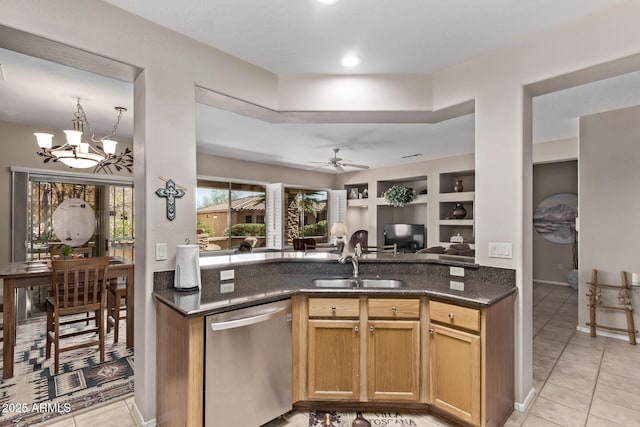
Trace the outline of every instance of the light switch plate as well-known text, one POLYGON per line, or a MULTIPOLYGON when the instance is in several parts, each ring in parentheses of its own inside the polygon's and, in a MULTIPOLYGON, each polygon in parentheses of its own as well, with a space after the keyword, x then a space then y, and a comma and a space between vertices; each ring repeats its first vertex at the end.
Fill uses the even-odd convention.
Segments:
POLYGON ((462 267, 455 267, 451 266, 450 269, 450 275, 453 276, 464 277, 464 268, 462 267))
POLYGON ((224 270, 220 271, 220 279, 221 281, 228 280, 233 280, 235 276, 234 274, 234 270, 232 269, 228 270, 224 270))
POLYGON ((156 243, 155 250, 155 255, 156 261, 162 261, 167 260, 167 243, 156 243))
POLYGON ((512 247, 512 243, 489 243, 489 258, 504 258, 509 259, 513 258, 512 247))
POLYGON ((220 286, 220 292, 222 293, 226 293, 233 292, 234 290, 234 282, 230 282, 228 283, 222 283, 220 286))

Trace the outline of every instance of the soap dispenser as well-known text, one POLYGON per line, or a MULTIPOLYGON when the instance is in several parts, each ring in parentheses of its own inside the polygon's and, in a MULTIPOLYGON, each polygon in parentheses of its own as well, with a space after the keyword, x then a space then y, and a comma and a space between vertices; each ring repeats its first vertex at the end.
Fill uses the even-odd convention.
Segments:
POLYGON ((352 427, 371 427, 371 423, 363 417, 363 416, 361 412, 357 412, 357 414, 356 418, 352 423, 352 427))

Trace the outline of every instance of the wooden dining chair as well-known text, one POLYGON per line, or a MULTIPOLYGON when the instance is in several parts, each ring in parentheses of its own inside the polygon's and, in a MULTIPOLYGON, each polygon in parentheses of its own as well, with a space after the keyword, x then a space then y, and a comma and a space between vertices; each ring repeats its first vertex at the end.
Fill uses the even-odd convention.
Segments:
POLYGON ((99 257, 73 260, 52 260, 52 278, 53 296, 46 299, 47 317, 46 358, 51 357, 51 345, 54 345, 54 369, 56 375, 59 371, 59 357, 61 352, 74 350, 95 345, 99 346, 101 363, 105 358, 105 320, 104 315, 109 257, 99 257), (94 325, 87 325, 79 329, 68 330, 68 326, 72 324, 87 321, 85 317, 77 316, 86 313, 94 316, 97 320, 94 325), (61 347, 60 340, 80 336, 85 334, 97 334, 97 339, 93 336, 83 342, 75 342, 65 347, 61 347))
POLYGON ((118 279, 111 279, 107 287, 107 327, 106 331, 108 334, 113 326, 114 330, 114 343, 118 343, 119 337, 119 322, 126 319, 126 307, 127 285, 126 280, 118 279), (125 313, 122 313, 123 309, 125 313))

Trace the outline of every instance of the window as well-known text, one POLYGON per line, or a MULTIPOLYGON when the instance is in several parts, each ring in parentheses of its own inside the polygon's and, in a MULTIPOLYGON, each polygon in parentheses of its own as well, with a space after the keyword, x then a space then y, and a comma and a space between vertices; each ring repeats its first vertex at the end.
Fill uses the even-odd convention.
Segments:
POLYGON ((313 237, 319 243, 328 241, 327 223, 328 203, 328 191, 322 191, 302 189, 285 188, 285 238, 287 244, 292 244, 294 238, 299 237, 313 237))
POLYGON ((65 200, 75 198, 85 200, 96 214, 96 228, 94 234, 84 246, 92 247, 93 256, 119 256, 133 261, 134 232, 133 227, 133 188, 129 186, 88 183, 58 181, 50 178, 45 179, 31 178, 28 183, 27 218, 29 232, 25 243, 27 260, 48 259, 52 249, 64 246, 64 242, 53 231, 53 215, 57 207, 65 200))
POLYGON ((198 243, 202 251, 217 251, 237 248, 248 236, 256 239, 255 247, 265 247, 265 229, 264 221, 266 193, 266 187, 262 185, 207 181, 199 180, 197 190, 197 223, 198 243), (262 222, 256 220, 262 216, 262 222))
POLYGON ((256 215, 256 223, 261 224, 265 224, 265 215, 256 215))

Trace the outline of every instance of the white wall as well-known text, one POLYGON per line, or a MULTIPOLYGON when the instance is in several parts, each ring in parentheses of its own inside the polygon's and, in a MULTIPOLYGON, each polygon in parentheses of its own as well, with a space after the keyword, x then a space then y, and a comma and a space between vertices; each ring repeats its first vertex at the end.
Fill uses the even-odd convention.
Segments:
MULTIPOLYGON (((69 0, 62 2, 0 0, 0 24, 39 35, 144 68, 144 74, 136 83, 135 121, 136 191, 140 193, 136 228, 143 236, 143 245, 136 245, 136 404, 145 420, 152 420, 155 415, 155 394, 154 387, 155 347, 152 336, 155 330, 154 309, 150 299, 153 271, 166 269, 171 262, 155 262, 153 243, 158 239, 164 239, 171 248, 193 232, 195 208, 180 210, 192 203, 191 194, 178 205, 178 221, 169 225, 164 217, 163 202, 152 194, 159 186, 158 175, 170 175, 180 184, 192 189, 195 183, 195 118, 193 100, 193 83, 274 109, 292 97, 279 98, 277 76, 159 27, 97 0, 69 0)), ((415 92, 432 97, 431 109, 436 110, 471 100, 476 101, 476 239, 477 259, 481 264, 515 269, 518 289, 516 332, 516 401, 522 404, 531 396, 532 383, 531 328, 531 156, 530 101, 523 86, 640 52, 640 25, 640 2, 630 0, 603 12, 531 39, 454 66, 419 81, 412 93, 394 77, 388 79, 376 78, 379 89, 391 101, 381 100, 371 105, 371 110, 387 105, 406 105, 416 108, 415 92), (500 260, 488 257, 488 242, 512 242, 514 259, 500 260)), ((319 97, 312 102, 298 83, 298 95, 307 107, 332 105, 335 110, 363 105, 351 99, 340 99, 344 104, 337 105, 319 97)), ((315 82, 310 91, 320 96, 316 89, 321 82, 315 82)), ((354 98, 367 97, 362 93, 353 93, 354 98)), ((280 82, 284 93, 287 84, 280 82)))
MULTIPOLYGON (((634 107, 580 118, 579 211, 580 222, 579 243, 579 326, 584 327, 589 318, 586 293, 588 289, 586 282, 591 280, 591 269, 597 269, 599 283, 620 284, 620 271, 626 271, 631 284, 631 272, 640 273, 640 259, 637 248, 640 237, 640 222, 636 219, 640 208, 639 190, 640 186, 640 107, 634 107)), ((624 313, 598 310, 596 323, 627 329, 624 313)), ((640 324, 640 287, 634 287, 631 294, 636 330, 640 324)), ((602 295, 607 305, 618 305, 617 291, 602 290, 602 295)))

